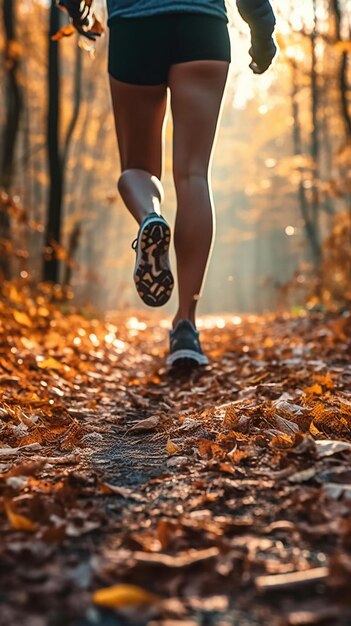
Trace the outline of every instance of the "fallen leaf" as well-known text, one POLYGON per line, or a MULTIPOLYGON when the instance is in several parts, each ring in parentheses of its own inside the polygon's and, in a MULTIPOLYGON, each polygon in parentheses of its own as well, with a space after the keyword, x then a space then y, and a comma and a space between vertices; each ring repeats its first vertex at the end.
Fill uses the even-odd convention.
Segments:
POLYGON ((235 471, 232 465, 231 465, 227 463, 224 462, 220 463, 220 470, 226 473, 233 474, 235 474, 235 471))
POLYGON ((317 448, 317 457, 322 458, 332 456, 339 453, 347 450, 351 452, 351 443, 346 442, 337 440, 317 440, 315 441, 317 448))
POLYGON ((137 422, 130 428, 128 432, 133 432, 135 433, 140 432, 144 432, 152 430, 154 430, 157 426, 159 422, 159 417, 155 416, 151 416, 151 417, 137 422))
POLYGON ((100 484, 100 489, 101 493, 106 494, 116 494, 126 499, 132 499, 138 501, 143 501, 143 497, 140 494, 136 493, 131 489, 126 487, 115 485, 105 482, 100 484))
POLYGON ((323 390, 321 385, 317 383, 313 385, 309 387, 308 387, 303 390, 305 394, 310 395, 321 395, 323 394, 323 390))
POLYGON ((64 369, 64 365, 60 362, 54 358, 50 357, 48 358, 37 362, 38 367, 42 369, 49 369, 60 370, 64 369))
POLYGON ((351 484, 344 484, 334 483, 330 482, 323 485, 323 488, 330 497, 337 500, 341 497, 345 498, 347 501, 351 500, 351 484))
POLYGON ((168 439, 166 447, 166 449, 169 455, 174 455, 179 453, 180 451, 181 453, 182 448, 171 440, 172 439, 168 439))
POLYGON ((14 512, 8 502, 4 502, 5 509, 9 523, 14 530, 20 530, 28 532, 36 532, 38 528, 38 525, 25 516, 14 512))
POLYGON ((316 467, 312 467, 305 470, 298 472, 297 472, 290 476, 288 480, 293 483, 303 483, 308 481, 315 477, 315 476, 317 472, 317 468, 316 467))
POLYGON ((16 321, 23 326, 30 328, 32 327, 32 322, 28 315, 24 312, 19 312, 21 311, 14 310, 13 312, 13 316, 16 321))
POLYGON ((293 439, 290 435, 284 434, 280 434, 280 435, 273 437, 270 443, 270 446, 274 448, 289 448, 293 446, 293 439))
POLYGON ((101 589, 94 592, 92 598, 94 604, 110 608, 118 608, 138 605, 153 604, 159 601, 160 597, 137 586, 126 584, 121 584, 110 587, 101 589))

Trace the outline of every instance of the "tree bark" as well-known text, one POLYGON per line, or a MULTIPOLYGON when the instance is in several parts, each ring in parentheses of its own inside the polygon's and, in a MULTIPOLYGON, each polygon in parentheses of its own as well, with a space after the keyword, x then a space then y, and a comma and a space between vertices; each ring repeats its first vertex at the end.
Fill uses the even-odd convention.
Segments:
MULTIPOLYGON (((314 224, 312 215, 310 213, 310 209, 304 185, 304 172, 302 166, 299 171, 300 175, 298 190, 298 194, 300 210, 303 219, 305 232, 310 249, 313 262, 316 267, 319 267, 320 255, 320 244, 314 224)), ((293 128, 293 134, 294 156, 302 156, 302 144, 300 120, 300 115, 298 99, 299 88, 298 81, 298 68, 295 60, 291 61, 292 71, 292 90, 291 94, 292 106, 293 128)))
POLYGON ((62 147, 60 145, 60 70, 59 41, 51 41, 51 36, 59 30, 61 13, 53 4, 50 13, 48 91, 48 123, 47 130, 50 185, 49 190, 47 221, 45 240, 43 280, 58 283, 60 278, 60 263, 55 253, 56 244, 61 245, 62 234, 64 185, 65 173, 70 145, 79 115, 81 100, 81 75, 82 65, 80 49, 77 45, 74 79, 74 103, 72 115, 62 147))
MULTIPOLYGON (((5 91, 6 95, 6 106, 5 125, 2 136, 2 144, 0 168, 0 187, 5 193, 4 200, 0 204, 0 238, 4 244, 11 240, 9 206, 5 198, 9 194, 13 178, 14 168, 14 158, 22 107, 22 94, 18 79, 18 69, 20 61, 20 48, 16 41, 16 25, 15 14, 16 4, 15 0, 3 0, 2 13, 6 40, 5 45, 5 61, 7 86, 5 91)), ((1 245, 0 250, 0 276, 8 280, 11 276, 11 271, 9 254, 6 250, 6 245, 1 245)))
POLYGON ((59 41, 51 41, 51 36, 59 30, 60 18, 58 9, 52 4, 50 11, 49 46, 48 79, 48 102, 47 135, 48 156, 50 181, 49 186, 48 208, 45 241, 43 277, 46 281, 58 282, 59 264, 55 252, 55 242, 60 243, 61 239, 61 222, 62 206, 63 176, 62 161, 60 155, 59 137, 60 119, 60 69, 59 41))
MULTIPOLYGON (((349 105, 348 96, 349 89, 347 76, 348 72, 348 51, 343 51, 341 57, 338 80, 340 93, 340 103, 341 113, 344 121, 345 129, 348 139, 351 139, 351 113, 349 105)), ((331 0, 331 7, 334 15, 335 25, 335 33, 337 41, 341 41, 341 24, 342 14, 339 0, 331 0)))
POLYGON ((319 157, 320 153, 319 134, 319 125, 318 114, 319 98, 317 65, 316 46, 318 33, 317 28, 317 15, 316 0, 313 0, 314 23, 311 38, 311 118, 312 123, 311 144, 311 155, 313 163, 312 183, 311 214, 310 226, 314 232, 313 237, 314 241, 313 250, 315 266, 318 268, 321 260, 321 252, 319 228, 320 214, 319 216, 320 203, 319 180, 320 182, 319 169, 319 157))

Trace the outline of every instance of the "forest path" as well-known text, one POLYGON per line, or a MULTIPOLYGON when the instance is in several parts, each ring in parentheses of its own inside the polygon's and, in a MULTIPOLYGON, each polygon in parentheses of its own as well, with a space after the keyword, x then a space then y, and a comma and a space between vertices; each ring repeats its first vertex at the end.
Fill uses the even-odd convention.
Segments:
POLYGON ((205 318, 202 322, 204 346, 212 361, 205 369, 171 372, 164 367, 168 323, 150 316, 112 315, 104 321, 90 320, 40 300, 29 301, 10 291, 3 308, 1 431, 0 462, 2 502, 0 560, 1 614, 7 626, 147 626, 240 626, 324 624, 346 626, 351 618, 348 589, 351 569, 351 392, 351 316, 312 314, 205 318))

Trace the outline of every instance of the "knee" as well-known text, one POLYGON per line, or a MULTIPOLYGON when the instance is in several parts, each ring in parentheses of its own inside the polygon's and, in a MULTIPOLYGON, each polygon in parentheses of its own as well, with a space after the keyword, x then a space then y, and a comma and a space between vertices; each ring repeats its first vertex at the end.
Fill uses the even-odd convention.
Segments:
POLYGON ((192 185, 201 186, 208 186, 208 172, 200 169, 194 169, 174 168, 173 172, 173 176, 175 187, 179 188, 183 186, 194 186, 192 185))

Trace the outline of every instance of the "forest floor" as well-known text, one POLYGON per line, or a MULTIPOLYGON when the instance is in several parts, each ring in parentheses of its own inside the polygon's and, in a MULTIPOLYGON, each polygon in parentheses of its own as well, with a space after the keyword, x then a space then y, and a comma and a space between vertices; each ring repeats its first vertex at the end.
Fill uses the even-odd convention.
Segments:
POLYGON ((320 624, 344 626, 351 624, 351 314, 299 314, 206 318, 201 321, 203 344, 212 364, 199 370, 168 371, 164 364, 168 340, 167 322, 155 315, 112 314, 102 321, 67 310, 63 303, 52 304, 45 288, 34 296, 8 284, 1 298, 0 396, 0 621, 7 626, 299 626, 320 624))

